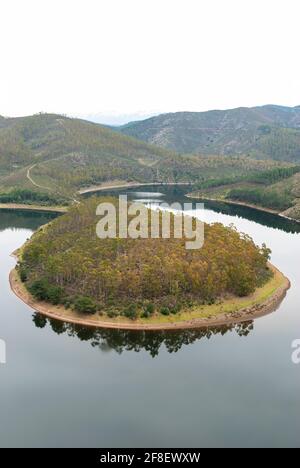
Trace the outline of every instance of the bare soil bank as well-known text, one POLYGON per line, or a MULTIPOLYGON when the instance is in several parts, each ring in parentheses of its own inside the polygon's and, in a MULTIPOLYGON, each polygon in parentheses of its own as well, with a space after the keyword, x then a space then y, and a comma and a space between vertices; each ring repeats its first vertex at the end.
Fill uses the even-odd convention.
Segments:
POLYGON ((213 326, 219 326, 238 323, 253 320, 268 314, 276 310, 285 297, 287 292, 290 287, 290 283, 288 279, 272 265, 270 265, 274 273, 274 277, 264 286, 258 289, 251 295, 244 298, 230 298, 225 300, 219 304, 201 306, 181 313, 177 316, 164 317, 164 316, 154 316, 149 319, 141 319, 133 321, 120 317, 113 319, 106 318, 98 314, 92 315, 83 315, 62 306, 54 306, 45 302, 36 301, 30 294, 20 279, 16 269, 12 270, 9 277, 11 289, 23 302, 36 311, 50 318, 79 325, 103 328, 138 330, 159 330, 197 328, 213 326))
POLYGON ((147 183, 132 182, 118 181, 113 181, 115 182, 110 182, 104 183, 98 186, 93 186, 83 189, 82 189, 77 193, 81 194, 85 194, 99 191, 119 189, 120 188, 130 188, 148 186, 164 186, 187 185, 191 185, 190 183, 186 182, 171 182, 167 183, 161 182, 153 183, 155 182, 147 183))
POLYGON ((19 204, 11 203, 3 204, 5 203, 0 204, 0 209, 15 210, 26 210, 30 211, 47 212, 64 213, 68 211, 68 207, 51 206, 33 205, 19 204))

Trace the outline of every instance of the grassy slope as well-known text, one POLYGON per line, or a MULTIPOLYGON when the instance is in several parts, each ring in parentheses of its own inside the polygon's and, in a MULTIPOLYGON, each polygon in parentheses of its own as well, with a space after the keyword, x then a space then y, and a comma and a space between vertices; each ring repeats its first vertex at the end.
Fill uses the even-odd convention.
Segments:
POLYGON ((147 178, 149 172, 147 168, 158 161, 169 156, 169 152, 123 136, 99 125, 55 115, 40 115, 17 119, 5 119, 4 123, 0 124, 0 188, 4 191, 13 187, 30 188, 34 190, 40 190, 27 178, 28 168, 31 177, 35 182, 46 190, 57 192, 65 192, 72 191, 74 186, 81 184, 93 177, 97 177, 99 181, 122 175, 133 177, 147 178), (65 176, 65 186, 61 188, 61 180, 65 176))
POLYGON ((284 191, 288 193, 293 200, 292 206, 283 212, 284 215, 297 220, 300 220, 300 174, 296 174, 291 178, 286 181, 286 183, 282 182, 275 185, 274 188, 280 192, 284 191))

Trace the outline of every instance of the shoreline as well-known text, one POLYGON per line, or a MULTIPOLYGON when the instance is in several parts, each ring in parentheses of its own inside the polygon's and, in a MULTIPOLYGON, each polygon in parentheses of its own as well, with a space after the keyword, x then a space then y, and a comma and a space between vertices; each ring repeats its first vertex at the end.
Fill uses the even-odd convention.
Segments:
MULTIPOLYGON (((140 331, 173 330, 203 328, 214 326, 220 326, 240 323, 257 319, 276 311, 286 295, 291 286, 290 282, 274 265, 268 264, 274 273, 274 277, 265 285, 261 288, 258 288, 252 295, 242 298, 227 299, 216 306, 202 306, 198 307, 194 310, 182 314, 190 317, 184 320, 179 317, 177 321, 168 320, 164 317, 159 318, 165 322, 146 322, 141 320, 133 322, 123 319, 114 320, 95 315, 84 316, 72 310, 66 309, 62 306, 55 306, 48 303, 35 300, 30 294, 20 279, 17 271, 15 268, 10 272, 9 279, 10 287, 13 293, 28 306, 37 312, 51 319, 83 326, 98 328, 123 329, 140 331), (219 308, 220 313, 199 317, 194 315, 206 314, 215 307, 219 308), (241 308, 237 308, 237 304, 240 304, 241 308), (268 291, 271 286, 271 292, 268 291)), ((13 255, 16 257, 16 251, 13 255)))
MULTIPOLYGON (((240 206, 275 215, 292 222, 300 223, 300 220, 287 216, 281 211, 272 209, 252 204, 230 200, 196 196, 192 195, 193 191, 184 195, 185 197, 196 200, 211 201, 219 203, 222 203, 234 206, 240 206)), ((131 183, 116 185, 104 185, 92 187, 76 192, 81 195, 100 191, 147 186, 168 186, 193 185, 187 182, 182 182, 180 183, 131 183)), ((37 212, 64 213, 68 212, 69 207, 53 206, 31 205, 10 203, 6 204, 0 203, 0 210, 30 211, 37 212)))
POLYGON ((65 213, 68 211, 68 207, 61 207, 37 205, 19 204, 12 203, 6 204, 0 203, 0 210, 11 210, 20 211, 24 210, 29 211, 44 212, 65 213))
POLYGON ((196 199, 206 201, 211 201, 220 203, 224 203, 229 205, 238 206, 249 208, 262 212, 273 214, 289 221, 294 221, 292 222, 300 223, 300 220, 286 216, 283 212, 269 208, 258 205, 243 202, 235 201, 228 199, 215 198, 207 197, 196 196, 192 195, 193 192, 184 195, 188 198, 192 199, 196 199))
POLYGON ((116 184, 110 183, 108 185, 102 184, 98 186, 93 186, 83 189, 79 190, 77 193, 81 195, 101 191, 117 189, 128 188, 140 187, 147 186, 169 186, 184 185, 188 186, 193 184, 186 182, 153 182, 149 183, 145 182, 144 183, 138 182, 120 182, 120 184, 116 184))

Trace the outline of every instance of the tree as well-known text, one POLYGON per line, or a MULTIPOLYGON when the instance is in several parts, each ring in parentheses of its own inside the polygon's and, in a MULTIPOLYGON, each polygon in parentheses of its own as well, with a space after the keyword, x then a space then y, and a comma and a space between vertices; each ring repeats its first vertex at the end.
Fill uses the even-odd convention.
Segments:
POLYGON ((76 299, 74 306, 75 306, 75 310, 81 313, 92 314, 96 313, 97 309, 97 305, 93 299, 89 297, 85 296, 81 296, 76 299))

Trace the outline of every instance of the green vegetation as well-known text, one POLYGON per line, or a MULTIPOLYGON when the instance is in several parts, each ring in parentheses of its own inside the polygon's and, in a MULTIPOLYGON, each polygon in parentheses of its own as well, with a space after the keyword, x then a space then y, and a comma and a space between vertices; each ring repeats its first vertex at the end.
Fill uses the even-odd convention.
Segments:
POLYGON ((192 194, 197 197, 236 201, 254 205, 282 212, 287 216, 296 220, 300 219, 300 170, 299 166, 291 166, 289 167, 277 167, 268 170, 241 176, 225 177, 215 179, 211 179, 197 185, 197 190, 192 194))
POLYGON ((56 205, 71 203, 78 198, 77 191, 85 187, 114 181, 131 182, 173 182, 188 182, 194 184, 206 183, 209 179, 216 179, 220 177, 229 178, 240 177, 286 166, 286 163, 267 161, 256 161, 246 157, 234 157, 187 155, 181 154, 152 145, 121 134, 106 127, 81 120, 53 114, 41 114, 36 116, 1 120, 0 131, 0 192, 3 203, 14 203, 56 205))
POLYGON ((97 309, 97 303, 89 297, 81 296, 80 296, 75 299, 74 303, 74 307, 76 311, 83 313, 91 314, 96 313, 97 309))
POLYGON ((276 210, 283 211, 289 208, 292 204, 293 200, 288 192, 284 192, 280 193, 274 190, 266 190, 262 188, 236 188, 229 191, 227 197, 228 199, 240 201, 264 207, 276 210))
POLYGON ((37 204, 42 206, 61 205, 68 205, 70 201, 65 198, 53 195, 50 193, 44 193, 36 191, 25 189, 14 189, 6 193, 0 193, 0 203, 9 203, 26 204, 30 205, 33 204, 37 204))
POLYGON ((50 284, 46 278, 42 278, 33 282, 30 286, 29 290, 32 295, 39 300, 48 302, 55 305, 61 303, 63 296, 63 290, 60 286, 50 284))
POLYGON ((300 173, 300 166, 293 166, 291 167, 279 167, 257 173, 251 176, 246 177, 245 181, 246 180, 250 182, 267 185, 270 185, 285 179, 289 178, 295 174, 300 173))
POLYGON ((114 239, 99 239, 96 235, 96 225, 99 220, 96 216, 96 208, 101 201, 110 201, 117 206, 118 200, 110 198, 92 198, 79 205, 71 208, 69 212, 53 221, 47 227, 36 232, 30 241, 24 246, 18 269, 27 273, 24 277, 25 285, 34 297, 54 304, 61 303, 83 314, 99 312, 110 317, 122 316, 128 319, 159 317, 178 314, 183 310, 206 304, 213 304, 230 295, 241 297, 249 295, 270 278, 271 273, 267 265, 270 253, 266 246, 257 247, 249 236, 239 233, 232 227, 225 227, 220 224, 205 225, 205 243, 203 249, 187 250, 185 246, 186 239, 150 239, 124 239, 118 237, 114 239))
POLYGON ((253 147, 249 147, 248 153, 250 157, 268 158, 270 157, 275 160, 280 161, 290 161, 295 163, 300 161, 300 128, 283 128, 269 127, 269 134, 259 134, 253 147))
MULTIPOLYGON (((300 166, 293 166, 295 167, 275 168, 267 171, 263 171, 254 175, 247 176, 235 181, 236 187, 229 189, 224 198, 231 200, 244 202, 272 209, 280 211, 283 211, 289 208, 293 205, 294 199, 292 192, 288 188, 288 186, 283 185, 281 190, 276 189, 276 184, 287 179, 300 172, 300 166), (251 186, 247 185, 247 183, 251 183, 251 186), (244 187, 242 183, 246 183, 244 187)), ((224 182, 220 181, 220 185, 228 185, 224 182)), ((217 180, 214 187, 218 187, 217 180)), ((232 179, 231 184, 234 183, 232 179)))
POLYGON ((0 193, 6 193, 16 189, 29 190, 33 192, 44 193, 60 198, 73 198, 76 191, 81 187, 92 184, 98 184, 116 179, 147 181, 160 177, 159 168, 160 161, 174 155, 170 152, 119 134, 103 126, 81 120, 53 114, 42 114, 29 117, 9 119, 2 119, 0 127, 0 193), (158 163, 158 168, 154 167, 158 163))
POLYGON ((207 189, 211 189, 219 187, 232 185, 243 182, 247 182, 257 184, 270 185, 279 181, 289 178, 295 174, 300 172, 300 166, 284 166, 282 167, 276 167, 266 170, 259 171, 257 170, 250 173, 243 174, 242 168, 238 174, 232 175, 230 177, 226 177, 225 178, 223 174, 222 177, 207 179, 196 184, 195 185, 195 189, 203 190, 207 189))

